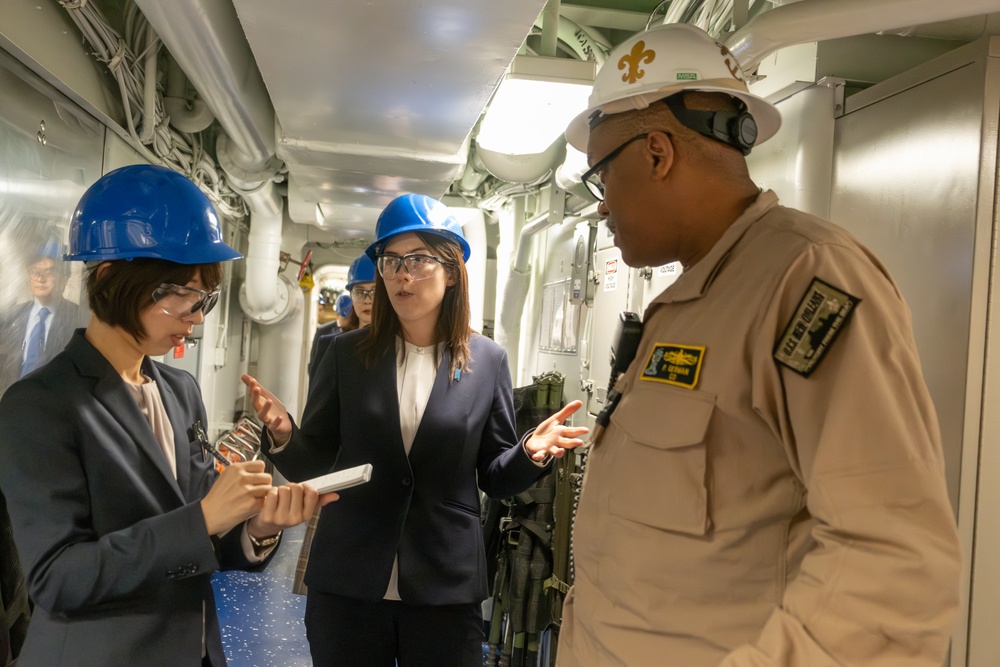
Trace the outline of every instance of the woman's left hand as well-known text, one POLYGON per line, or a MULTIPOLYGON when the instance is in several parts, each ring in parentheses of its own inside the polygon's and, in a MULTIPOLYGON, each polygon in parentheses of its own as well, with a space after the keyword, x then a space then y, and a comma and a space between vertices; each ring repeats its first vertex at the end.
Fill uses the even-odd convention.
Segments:
POLYGON ((580 427, 566 426, 562 423, 583 406, 582 401, 576 400, 569 403, 556 413, 541 423, 525 443, 525 448, 532 459, 538 462, 542 462, 549 456, 560 458, 565 455, 565 450, 581 446, 585 442, 578 437, 589 433, 589 427, 580 427))
POLYGON ((340 498, 336 493, 320 494, 309 485, 298 483, 289 483, 279 487, 272 487, 264 499, 261 511, 249 520, 247 527, 249 533, 258 539, 274 535, 282 530, 299 524, 309 519, 317 506, 323 506, 340 498))

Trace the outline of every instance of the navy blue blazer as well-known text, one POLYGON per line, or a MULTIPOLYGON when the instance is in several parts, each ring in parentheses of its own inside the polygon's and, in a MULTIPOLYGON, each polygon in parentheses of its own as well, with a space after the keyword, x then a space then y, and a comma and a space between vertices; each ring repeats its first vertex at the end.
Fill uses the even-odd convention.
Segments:
POLYGON ((332 321, 321 325, 315 331, 310 353, 308 365, 308 373, 311 381, 316 372, 319 361, 329 345, 329 341, 333 336, 338 335, 342 332, 337 320, 332 321))
POLYGON ((404 603, 438 605, 480 602, 487 597, 486 565, 477 486, 491 497, 509 497, 525 489, 544 472, 516 443, 511 380, 505 351, 487 337, 474 334, 471 340, 472 366, 457 382, 448 382, 449 354, 444 354, 408 458, 402 441, 396 378, 396 355, 390 352, 372 368, 364 368, 355 348, 370 332, 368 327, 335 336, 321 362, 299 426, 293 423, 292 440, 270 457, 283 475, 298 482, 321 474, 366 463, 373 464, 372 481, 340 492, 340 500, 323 508, 311 549, 304 581, 310 590, 373 601, 382 599, 389 583, 394 557, 398 554, 398 589, 404 603))
POLYGON ((213 464, 187 432, 195 420, 207 421, 199 389, 191 374, 145 359, 142 370, 157 383, 174 432, 177 467, 176 481, 150 427, 127 386, 106 359, 85 339, 83 329, 76 331, 63 352, 45 366, 14 384, 0 400, 0 487, 5 495, 34 610, 18 666, 22 667, 138 665, 171 667, 201 664, 204 608, 207 649, 213 665, 225 665, 210 575, 220 567, 250 566, 242 552, 239 527, 220 540, 208 536, 199 502, 217 477, 213 464))

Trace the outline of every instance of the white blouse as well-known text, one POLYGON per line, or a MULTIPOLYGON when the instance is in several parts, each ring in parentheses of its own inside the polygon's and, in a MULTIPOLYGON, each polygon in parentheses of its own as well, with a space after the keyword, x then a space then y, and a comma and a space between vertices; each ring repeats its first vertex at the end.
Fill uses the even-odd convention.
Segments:
MULTIPOLYGON (((397 389, 400 411, 400 423, 402 440, 408 456, 427 404, 435 380, 437 369, 435 360, 440 359, 443 353, 443 343, 433 346, 420 347, 396 338, 397 361, 397 389)), ((398 590, 398 555, 394 562, 391 576, 384 599, 401 600, 398 590)))

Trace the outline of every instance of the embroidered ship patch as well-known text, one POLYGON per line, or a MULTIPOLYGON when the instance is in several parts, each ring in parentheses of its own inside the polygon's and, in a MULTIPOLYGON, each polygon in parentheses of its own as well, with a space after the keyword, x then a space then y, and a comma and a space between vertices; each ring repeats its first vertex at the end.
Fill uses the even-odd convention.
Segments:
POLYGON ((654 347, 639 379, 646 381, 660 382, 693 389, 697 384, 706 348, 702 346, 692 346, 658 343, 654 347))
POLYGON ((847 322, 861 300, 815 277, 799 304, 793 317, 786 327, 783 335, 776 345, 773 355, 778 362, 806 377, 812 373, 847 322))

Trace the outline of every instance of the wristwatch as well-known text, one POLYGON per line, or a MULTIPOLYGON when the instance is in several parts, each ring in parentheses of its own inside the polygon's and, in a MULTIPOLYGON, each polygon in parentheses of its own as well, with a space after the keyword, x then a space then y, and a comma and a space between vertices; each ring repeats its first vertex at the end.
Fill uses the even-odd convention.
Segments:
POLYGON ((256 549, 262 550, 273 546, 278 540, 281 534, 280 532, 274 535, 262 538, 258 538, 251 534, 248 529, 247 534, 252 545, 256 549))

